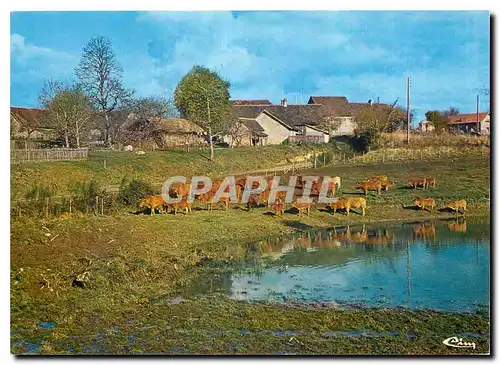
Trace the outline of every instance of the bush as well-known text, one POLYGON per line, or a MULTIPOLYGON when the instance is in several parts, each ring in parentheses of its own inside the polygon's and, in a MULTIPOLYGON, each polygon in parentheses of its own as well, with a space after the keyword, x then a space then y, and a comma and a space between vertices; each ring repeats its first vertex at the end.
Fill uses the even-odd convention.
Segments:
POLYGON ((28 200, 28 204, 24 208, 25 212, 30 215, 34 215, 36 216, 50 213, 52 204, 53 197, 56 195, 57 189, 55 185, 45 186, 34 185, 28 192, 24 197, 28 200))
POLYGON ((150 183, 142 180, 135 179, 127 183, 126 179, 123 179, 118 193, 117 200, 120 204, 127 206, 136 206, 139 201, 149 195, 154 194, 154 191, 150 183))
POLYGON ((87 214, 91 208, 96 209, 96 200, 104 199, 108 198, 106 191, 94 180, 88 182, 78 183, 74 186, 73 191, 73 205, 76 210, 85 211, 87 214))

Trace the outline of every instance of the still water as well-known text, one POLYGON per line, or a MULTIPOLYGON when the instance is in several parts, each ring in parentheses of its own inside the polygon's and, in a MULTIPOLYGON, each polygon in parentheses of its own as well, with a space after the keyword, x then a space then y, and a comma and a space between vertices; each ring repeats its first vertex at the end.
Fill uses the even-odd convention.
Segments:
POLYGON ((326 302, 341 307, 404 307, 414 309, 433 309, 458 312, 468 312, 489 307, 490 285, 490 222, 474 222, 461 219, 456 221, 443 221, 398 225, 342 228, 331 230, 313 231, 276 240, 268 240, 249 245, 248 251, 261 259, 237 271, 233 270, 206 276, 203 282, 204 292, 217 291, 225 292, 230 298, 238 300, 265 300, 311 302, 326 302))

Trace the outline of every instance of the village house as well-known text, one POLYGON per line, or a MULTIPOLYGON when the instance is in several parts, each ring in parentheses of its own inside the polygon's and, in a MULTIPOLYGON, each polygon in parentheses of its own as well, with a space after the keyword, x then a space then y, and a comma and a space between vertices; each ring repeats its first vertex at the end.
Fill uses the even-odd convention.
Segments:
MULTIPOLYGON (((45 110, 36 108, 10 107, 11 136, 11 149, 24 148, 39 148, 48 145, 53 146, 58 144, 57 140, 60 136, 45 115, 45 110)), ((96 128, 92 128, 89 132, 85 139, 86 143, 91 144, 102 139, 102 132, 96 128)), ((121 113, 115 111, 111 113, 113 117, 121 113)), ((98 124, 100 118, 96 117, 95 124, 98 124)))
MULTIPOLYGON (((346 97, 334 96, 311 96, 306 104, 288 104, 286 98, 282 99, 280 105, 275 105, 267 100, 232 100, 232 116, 234 125, 245 123, 248 129, 245 133, 252 135, 254 139, 259 141, 258 144, 280 144, 285 141, 294 142, 304 142, 327 143, 333 136, 344 135, 351 135, 355 133, 355 119, 363 109, 368 107, 381 108, 391 107, 386 104, 358 103, 350 103, 346 97)), ((224 140, 232 145, 234 137, 227 135, 224 140)), ((247 140, 252 139, 248 136, 247 140)))
POLYGON ((476 113, 462 114, 453 115, 448 117, 448 121, 447 126, 450 131, 459 132, 465 133, 478 132, 478 128, 477 123, 479 121, 479 134, 490 135, 490 112, 482 112, 477 115, 476 113))
POLYGON ((234 147, 245 146, 262 146, 266 144, 267 139, 267 135, 262 127, 255 119, 249 118, 241 118, 233 124, 229 132, 223 139, 223 141, 234 147))
POLYGON ((167 148, 184 147, 206 145, 205 137, 205 133, 203 129, 195 123, 189 120, 181 118, 153 118, 150 120, 134 120, 126 125, 125 130, 127 142, 134 146, 157 148, 167 148))
POLYGON ((44 110, 34 108, 10 107, 11 137, 15 139, 47 140, 53 139, 55 136, 54 130, 51 126, 47 125, 47 121, 44 117, 44 110))

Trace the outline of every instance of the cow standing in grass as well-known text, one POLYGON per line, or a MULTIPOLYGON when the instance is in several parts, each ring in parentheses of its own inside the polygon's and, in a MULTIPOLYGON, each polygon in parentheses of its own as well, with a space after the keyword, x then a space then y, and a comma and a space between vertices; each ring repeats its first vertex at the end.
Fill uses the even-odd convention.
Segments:
POLYGON ((382 188, 382 184, 378 181, 364 181, 366 182, 359 183, 354 187, 357 189, 361 189, 365 196, 369 195, 368 194, 368 191, 376 191, 379 196, 381 193, 382 188))
POLYGON ((431 213, 433 213, 436 207, 435 200, 431 198, 423 198, 425 199, 420 198, 416 198, 414 201, 414 205, 422 210, 428 209, 431 213))
POLYGON ((142 199, 139 203, 139 209, 143 211, 146 207, 150 209, 150 215, 153 215, 157 207, 161 215, 161 207, 163 210, 165 202, 161 195, 152 195, 142 199))

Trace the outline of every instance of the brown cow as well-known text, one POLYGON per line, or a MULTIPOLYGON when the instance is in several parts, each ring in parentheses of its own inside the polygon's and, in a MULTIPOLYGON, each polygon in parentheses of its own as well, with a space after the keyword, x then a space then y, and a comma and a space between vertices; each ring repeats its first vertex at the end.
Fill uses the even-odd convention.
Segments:
POLYGON ((418 207, 422 210, 429 209, 430 212, 434 212, 436 206, 435 201, 434 199, 430 198, 426 198, 422 199, 420 198, 416 198, 414 201, 414 205, 418 207))
POLYGON ((344 209, 345 209, 345 201, 340 199, 335 202, 330 203, 329 206, 333 211, 333 215, 335 215, 337 210, 344 209))
POLYGON ((369 191, 376 191, 379 195, 381 194, 382 184, 378 181, 365 181, 361 183, 356 183, 358 184, 354 187, 357 189, 361 189, 363 192, 366 197, 369 191))
POLYGON ((306 212, 307 216, 309 216, 310 210, 311 207, 313 203, 303 203, 305 202, 300 203, 296 201, 295 200, 292 204, 292 206, 298 210, 299 216, 301 216, 303 212, 306 212))
POLYGON ((435 188, 436 184, 436 178, 432 176, 429 176, 425 178, 426 182, 426 188, 432 187, 435 188))
POLYGON ((414 179, 409 179, 408 181, 408 185, 416 190, 418 186, 422 186, 422 187, 424 190, 427 186, 426 178, 416 178, 414 179))
POLYGON ((466 200, 462 200, 464 199, 456 201, 450 203, 446 205, 445 206, 444 208, 450 209, 456 212, 457 215, 462 208, 462 214, 465 214, 466 210, 467 203, 466 200))
MULTIPOLYGON (((139 209, 150 208, 150 215, 153 215, 156 208, 162 207, 163 209, 163 205, 165 202, 161 195, 152 195, 142 199, 139 203, 139 209)), ((161 215, 161 211, 160 209, 160 213, 161 215)))
POLYGON ((347 215, 349 215, 350 210, 353 208, 361 208, 362 210, 362 214, 364 217, 367 205, 366 204, 366 199, 362 197, 353 198, 351 197, 342 197, 338 199, 342 201, 343 199, 345 208, 347 215))
POLYGON ((378 181, 382 182, 387 181, 389 180, 387 175, 377 175, 367 179, 368 180, 378 181))
POLYGON ((378 175, 380 176, 375 176, 364 181, 367 182, 380 182, 381 186, 384 191, 388 191, 390 187, 394 186, 396 184, 392 181, 390 181, 386 175, 378 175))
MULTIPOLYGON (((220 187, 221 186, 223 181, 221 180, 214 180, 212 184, 211 189, 207 192, 203 194, 199 195, 196 196, 196 199, 202 202, 205 202, 207 206, 207 210, 211 211, 213 207, 212 200, 214 197, 217 191, 220 187)), ((225 210, 229 209, 230 202, 230 198, 228 197, 221 197, 219 201, 224 203, 225 210)), ((229 186, 225 189, 225 193, 229 191, 229 186)))
POLYGON ((248 212, 253 211, 254 208, 260 204, 260 195, 252 194, 248 197, 248 200, 246 204, 248 212))
POLYGON ((285 205, 280 198, 277 198, 275 203, 274 203, 271 205, 272 209, 275 213, 275 215, 283 216, 285 208, 285 205))
POLYGON ((179 182, 175 182, 173 183, 172 183, 169 189, 169 196, 173 198, 181 198, 185 197, 189 194, 191 185, 190 183, 186 183, 186 184, 179 182))
POLYGON ((187 196, 179 202, 170 203, 166 203, 165 202, 164 207, 166 207, 166 212, 168 213, 169 212, 171 207, 173 210, 175 216, 179 210, 183 210, 185 215, 191 212, 192 212, 192 203, 191 203, 187 200, 187 196))

